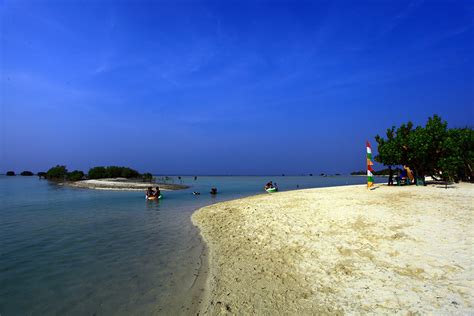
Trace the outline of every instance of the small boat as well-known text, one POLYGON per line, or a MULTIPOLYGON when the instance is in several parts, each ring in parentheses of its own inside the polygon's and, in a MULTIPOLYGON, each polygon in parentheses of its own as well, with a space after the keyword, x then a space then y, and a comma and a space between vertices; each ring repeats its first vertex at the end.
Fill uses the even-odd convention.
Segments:
POLYGON ((149 200, 158 200, 163 198, 163 196, 161 193, 158 197, 154 196, 146 196, 146 199, 149 200))
POLYGON ((274 188, 270 188, 264 189, 269 193, 273 193, 278 191, 278 188, 272 187, 274 188))

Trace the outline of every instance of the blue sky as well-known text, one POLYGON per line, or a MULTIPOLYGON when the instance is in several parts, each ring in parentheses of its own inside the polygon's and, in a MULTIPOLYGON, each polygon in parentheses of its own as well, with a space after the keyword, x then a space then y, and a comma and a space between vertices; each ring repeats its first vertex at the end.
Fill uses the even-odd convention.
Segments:
POLYGON ((375 148, 374 136, 385 132, 386 128, 411 120, 422 125, 431 114, 440 114, 453 128, 474 124, 474 1, 125 1, 0 1, 1 46, 0 55, 0 170, 44 170, 55 164, 65 164, 71 169, 86 169, 95 165, 127 165, 142 171, 167 174, 287 174, 348 172, 365 168, 365 140, 369 138, 375 148))

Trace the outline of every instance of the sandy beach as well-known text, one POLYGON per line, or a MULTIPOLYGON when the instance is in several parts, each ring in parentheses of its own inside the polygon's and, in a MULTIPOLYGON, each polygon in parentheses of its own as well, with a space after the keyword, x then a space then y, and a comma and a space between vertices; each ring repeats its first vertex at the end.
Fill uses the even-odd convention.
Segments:
POLYGON ((259 195, 252 197, 213 205, 200 209, 192 215, 193 223, 198 226, 209 248, 209 274, 200 314, 256 314, 263 315, 286 314, 407 314, 411 313, 462 314, 474 313, 474 224, 474 185, 461 183, 448 187, 432 185, 425 187, 390 187, 381 184, 369 192, 364 185, 303 190, 259 195))
POLYGON ((157 183, 141 182, 135 181, 131 181, 126 179, 118 178, 112 178, 108 179, 86 180, 64 183, 64 184, 72 187, 93 189, 102 190, 110 190, 133 191, 142 191, 146 190, 150 186, 154 187, 159 186, 161 191, 167 191, 184 189, 188 187, 184 185, 179 184, 157 183))

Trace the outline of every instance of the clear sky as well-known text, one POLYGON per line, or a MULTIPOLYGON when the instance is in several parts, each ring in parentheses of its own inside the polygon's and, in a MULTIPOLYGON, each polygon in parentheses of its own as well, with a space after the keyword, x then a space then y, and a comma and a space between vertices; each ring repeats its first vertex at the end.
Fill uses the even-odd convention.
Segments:
POLYGON ((429 115, 437 113, 453 127, 474 126, 474 1, 229 1, 44 1, 0 0, 0 116, 0 171, 45 170, 56 164, 66 164, 68 168, 85 170, 94 165, 126 165, 144 172, 167 174, 263 174, 342 173, 365 169, 365 139, 371 140, 375 147, 374 135, 385 133, 386 128, 411 120, 416 124, 424 124, 429 115))

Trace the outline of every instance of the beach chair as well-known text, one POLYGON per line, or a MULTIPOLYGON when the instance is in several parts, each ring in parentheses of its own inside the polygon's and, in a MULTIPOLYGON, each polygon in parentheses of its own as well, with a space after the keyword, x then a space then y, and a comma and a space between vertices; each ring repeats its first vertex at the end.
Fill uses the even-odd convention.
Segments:
POLYGON ((422 177, 417 177, 416 180, 416 186, 424 186, 425 184, 424 178, 422 177))
POLYGON ((408 185, 410 184, 409 179, 407 177, 403 178, 399 177, 397 177, 396 176, 397 186, 408 185))

